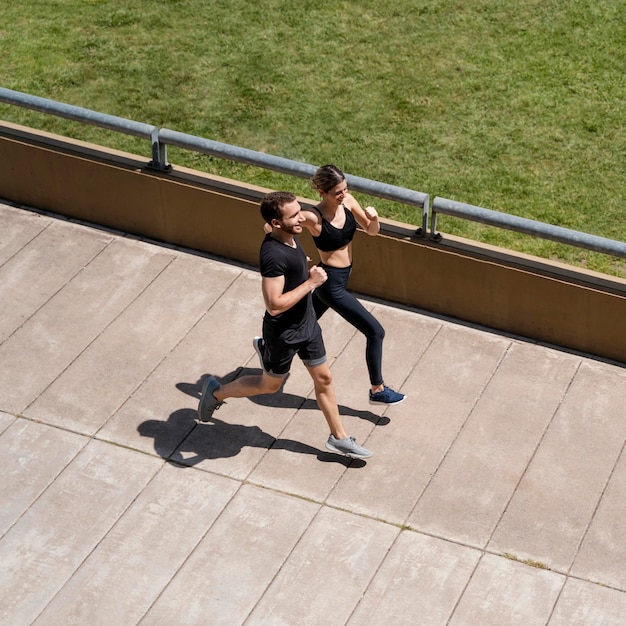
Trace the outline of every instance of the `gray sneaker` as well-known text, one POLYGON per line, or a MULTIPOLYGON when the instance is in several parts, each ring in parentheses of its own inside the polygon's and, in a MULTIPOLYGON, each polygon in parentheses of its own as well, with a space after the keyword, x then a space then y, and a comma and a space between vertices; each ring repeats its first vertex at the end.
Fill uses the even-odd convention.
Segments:
POLYGON ((260 361, 261 369, 265 369, 263 361, 264 352, 265 348, 265 343, 263 337, 255 337, 253 340, 253 345, 260 361))
POLYGON ((326 448, 331 451, 344 454, 355 459, 364 459, 372 456, 372 452, 359 445, 356 441, 355 438, 350 436, 343 439, 338 439, 331 434, 326 444, 326 448))
POLYGON ((203 384, 201 397, 198 408, 198 417, 200 422, 208 422, 211 418, 215 410, 217 410, 223 403, 223 401, 217 401, 213 392, 221 386, 219 382, 213 377, 208 377, 203 384))

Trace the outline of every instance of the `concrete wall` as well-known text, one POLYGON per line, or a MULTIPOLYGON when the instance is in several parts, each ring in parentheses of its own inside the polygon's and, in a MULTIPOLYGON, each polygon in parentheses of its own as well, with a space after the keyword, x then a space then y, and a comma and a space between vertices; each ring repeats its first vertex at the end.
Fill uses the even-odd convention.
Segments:
MULTIPOLYGON (((355 264, 350 285, 353 291, 430 311, 540 341, 626 363, 626 334, 623 329, 626 312, 626 281, 448 236, 440 243, 412 238, 415 226, 384 220, 382 234, 372 238, 359 231, 355 239, 355 264)), ((257 204, 266 190, 175 166, 169 174, 147 169, 148 157, 139 157, 0 122, 0 198, 161 241, 199 250, 256 266, 263 227, 257 204)), ((318 258, 308 234, 301 238, 312 259, 318 258)), ((302 198, 304 205, 313 201, 302 198)))

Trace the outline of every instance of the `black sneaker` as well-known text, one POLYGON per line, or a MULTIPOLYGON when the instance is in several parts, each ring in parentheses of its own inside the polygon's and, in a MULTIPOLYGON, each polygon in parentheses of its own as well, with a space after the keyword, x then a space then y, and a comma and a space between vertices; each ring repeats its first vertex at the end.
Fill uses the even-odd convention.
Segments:
POLYGON ((207 422, 211 419, 212 415, 223 403, 223 401, 217 401, 213 392, 220 387, 220 383, 213 377, 208 377, 203 384, 201 397, 198 408, 198 417, 200 422, 207 422))

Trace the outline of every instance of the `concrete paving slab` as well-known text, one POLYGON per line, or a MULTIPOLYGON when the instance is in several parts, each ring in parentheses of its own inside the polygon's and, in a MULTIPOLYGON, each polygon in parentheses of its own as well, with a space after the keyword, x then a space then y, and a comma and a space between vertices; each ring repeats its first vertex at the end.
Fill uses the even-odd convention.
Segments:
POLYGON ((472 625, 489 626, 540 626, 548 623, 553 608, 565 581, 565 577, 555 573, 489 554, 484 554, 449 622, 450 626, 472 625))
POLYGON ((151 283, 53 383, 28 409, 27 416, 54 424, 60 424, 75 431, 93 435, 186 335, 213 302, 213 297, 208 290, 196 288, 197 284, 209 282, 210 268, 209 264, 200 264, 191 257, 176 257, 151 283))
POLYGON ((549 626, 621 626, 626 623, 626 595, 622 592, 573 578, 568 578, 548 625, 549 626))
POLYGON ((11 425, 14 423, 17 418, 14 415, 0 411, 0 435, 11 425))
MULTIPOLYGON (((314 409, 301 409, 285 428, 277 442, 249 476, 250 481, 278 490, 323 502, 346 468, 362 470, 366 465, 366 461, 353 461, 344 455, 333 453, 326 450, 325 445, 329 435, 328 427, 321 411, 314 409)), ((357 441, 363 441, 365 437, 357 437, 357 441)), ((343 419, 346 426, 347 419, 343 419)))
MULTIPOLYGON (((234 342, 229 352, 215 350, 211 347, 222 341, 225 334, 224 318, 229 319, 232 301, 224 296, 236 282, 241 273, 241 269, 194 256, 199 267, 195 272, 201 275, 204 267, 211 275, 210 286, 205 290, 210 294, 211 300, 206 313, 189 331, 185 337, 133 393, 113 416, 98 430, 97 437, 148 452, 156 452, 167 459, 194 427, 202 384, 202 377, 206 372, 212 358, 226 360, 226 355, 231 354, 235 363, 238 357, 244 360, 250 359, 254 351, 250 343, 234 342)), ((233 297, 238 297, 240 290, 236 287, 233 297)), ((232 362, 224 365, 223 372, 228 367, 232 362)))
POLYGON ((481 556, 480 551, 405 530, 400 533, 352 616, 347 623, 351 626, 364 625, 374 626, 382 624, 398 625, 418 624, 422 626, 438 626, 446 624, 472 575, 481 556))
POLYGON ((486 545, 528 465, 576 370, 578 360, 570 356, 524 344, 513 343, 486 387, 459 435, 420 501, 410 521, 417 527, 444 537, 479 547, 486 545))
POLYGON ((345 624, 364 593, 371 579, 400 531, 396 527, 326 507, 321 509, 250 615, 246 623, 255 624, 345 624))
MULTIPOLYGON (((399 525, 405 522, 448 451, 480 394, 498 365, 509 342, 446 323, 437 327, 438 331, 403 386, 409 397, 405 402, 388 408, 384 415, 390 420, 387 424, 374 428, 366 444, 374 451, 373 462, 368 463, 368 472, 345 474, 328 499, 330 505, 342 507, 367 515, 373 515, 399 525)), ((431 320, 426 325, 426 338, 431 334, 431 320)), ((431 530, 437 534, 439 520, 438 516, 431 530)), ((414 520, 409 520, 408 524, 415 525, 418 512, 414 520)))
POLYGON ((31 214, 26 214, 22 220, 11 220, 17 225, 17 233, 12 228, 2 231, 2 239, 9 239, 6 252, 13 251, 13 255, 0 266, 0 341, 6 339, 27 320, 88 263, 111 241, 112 237, 101 232, 77 225, 69 225, 48 219, 45 228, 34 220, 31 214), (32 228, 26 230, 24 222, 32 228), (21 243, 25 245, 20 249, 16 248, 21 243), (51 255, 50 250, 55 250, 56 254, 51 255), (40 233, 33 232, 36 228, 40 233))
POLYGON ((619 460, 609 480, 607 487, 602 495, 600 503, 577 555, 570 573, 575 576, 626 591, 626 497, 626 455, 623 448, 619 460))
POLYGON ((40 424, 27 420, 13 418, 11 425, 0 435, 0 457, 3 463, 3 476, 0 485, 0 535, 4 535, 11 526, 15 524, 44 491, 51 485, 68 464, 89 441, 85 438, 44 424, 40 424))
POLYGON ((11 207, 3 204, 0 211, 0 231, 3 235, 0 239, 0 266, 20 251, 52 222, 53 219, 44 215, 11 207))
POLYGON ((165 465, 161 469, 39 616, 34 624, 80 624, 101 625, 138 623, 188 558, 240 486, 238 482, 197 471, 165 465), (185 482, 185 488, 181 490, 181 481, 185 482))
POLYGON ((611 370, 591 362, 583 362, 580 367, 536 454, 518 487, 489 545, 489 549, 500 552, 509 552, 522 559, 532 558, 558 571, 567 572, 571 566, 621 452, 626 438, 626 414, 624 410, 624 388, 626 381, 626 373, 618 368, 611 370))
POLYGON ((292 557, 294 548, 306 531, 319 509, 320 505, 244 484, 177 574, 145 616, 144 624, 243 624, 276 575, 280 573, 292 557))
POLYGON ((187 465, 191 465, 240 480, 245 480, 256 465, 271 446, 274 440, 273 436, 255 424, 246 425, 240 422, 245 420, 239 417, 236 424, 215 418, 211 423, 197 425, 177 449, 174 458, 187 465))
POLYGON ((150 457, 104 443, 91 441, 46 491, 11 528, 0 540, 0 623, 29 624, 35 619, 138 495, 159 468, 160 462, 150 457))
POLYGON ((20 413, 36 399, 42 392, 138 295, 170 261, 172 255, 135 241, 120 239, 115 240, 69 282, 32 318, 0 345, 0 388, 5 410, 20 413))
MULTIPOLYGON (((321 320, 343 420, 376 453, 366 464, 325 452, 327 426, 315 404, 310 376, 298 362, 280 395, 228 401, 209 425, 196 425, 195 417, 203 376, 260 371, 250 339, 260 331, 263 306, 257 271, 95 229, 95 235, 112 238, 103 251, 72 276, 0 346, 0 449, 9 481, 0 488, 0 499, 15 507, 0 547, 0 624, 96 622, 114 614, 116 623, 322 623, 395 623, 488 624, 622 624, 624 612, 623 569, 624 418, 620 411, 625 368, 373 301, 364 301, 386 327, 385 376, 411 396, 406 403, 376 411, 367 404, 363 338, 332 311, 321 320), (450 522, 443 489, 461 493, 471 466, 448 472, 458 446, 471 435, 483 451, 483 466, 500 475, 507 490, 519 476, 487 548, 441 539, 450 522), (510 467, 502 462, 517 435, 526 453, 545 414, 540 399, 553 397, 555 384, 568 374, 561 364, 581 364, 520 475, 523 457, 512 451, 510 467), (99 380, 110 406, 94 440, 75 432, 93 432, 89 409, 97 394, 91 380, 99 380), (123 355, 133 387, 100 364, 114 362, 106 347, 123 355), (168 288, 165 281, 175 263, 189 273, 168 288), (498 556, 502 551, 533 564, 551 564, 552 572, 498 556), (147 345, 152 367, 128 348, 147 345), (338 594, 347 599, 336 614, 327 610, 338 594), (189 309, 172 300, 177 292, 193 300, 189 309), (425 496, 434 485, 441 490, 427 508, 425 496), (71 442, 83 442, 87 446, 71 458, 71 442), (56 410, 33 415, 47 403, 58 403, 56 410), (150 347, 153 325, 164 334, 150 347), (513 421, 497 418, 509 406, 513 421), (428 520, 429 526, 413 525, 412 517, 428 520), (574 564, 556 572, 560 562, 574 564)), ((9 259, 36 243, 29 225, 14 236, 9 259)), ((493 506, 467 499, 471 516, 491 520, 493 506)), ((34 213, 12 208, 8 214, 0 202, 0 224, 17 214, 35 222, 34 213)), ((40 256, 42 264, 55 263, 65 237, 40 256)), ((78 225, 47 215, 50 226, 71 231, 78 225)), ((487 492, 502 495, 485 470, 487 492)))

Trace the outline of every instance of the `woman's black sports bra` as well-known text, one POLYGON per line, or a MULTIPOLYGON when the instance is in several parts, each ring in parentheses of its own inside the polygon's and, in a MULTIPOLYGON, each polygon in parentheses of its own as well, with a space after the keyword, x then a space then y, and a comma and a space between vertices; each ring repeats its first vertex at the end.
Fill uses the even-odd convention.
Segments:
POLYGON ((351 242, 356 231, 357 226, 355 217, 349 209, 344 206, 344 210, 346 217, 343 228, 337 228, 324 218, 317 207, 314 207, 320 215, 322 221, 321 228, 321 232, 319 236, 312 236, 317 249, 327 252, 331 252, 344 247, 351 242))

